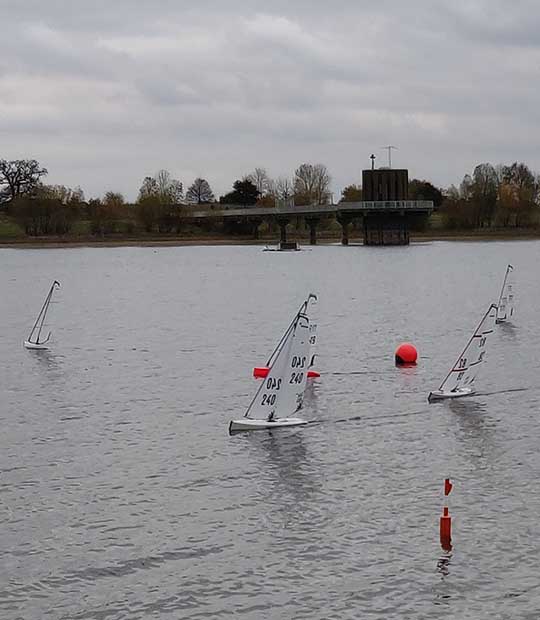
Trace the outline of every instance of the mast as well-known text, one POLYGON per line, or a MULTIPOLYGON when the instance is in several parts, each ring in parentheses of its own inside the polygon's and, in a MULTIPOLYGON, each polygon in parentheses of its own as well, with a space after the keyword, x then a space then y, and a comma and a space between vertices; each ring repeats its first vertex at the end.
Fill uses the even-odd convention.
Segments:
MULTIPOLYGON (((283 343, 281 347, 276 349, 277 353, 269 369, 268 375, 264 378, 255 394, 246 411, 243 417, 250 417, 249 415, 255 403, 263 391, 267 390, 274 391, 274 388, 279 391, 281 382, 284 378, 280 376, 274 377, 272 371, 276 365, 277 361, 280 360, 285 351, 285 344, 289 345, 287 352, 290 348, 290 345, 300 317, 305 316, 305 314, 298 312, 293 321, 287 330, 284 337, 281 341, 283 343)), ((277 400, 277 393, 274 399, 277 400)), ((274 405, 275 401, 271 403, 274 405)))
MULTIPOLYGON (((50 304, 55 287, 60 285, 59 281, 54 280, 43 305, 40 311, 32 329, 29 336, 29 340, 30 342, 32 337, 39 323, 39 327, 36 340, 36 344, 39 344, 39 340, 44 323, 47 312, 50 304)), ((47 339, 49 339, 50 333, 47 339)))
POLYGON ((317 301, 317 297, 314 293, 310 293, 307 299, 303 302, 298 311, 282 336, 280 340, 268 359, 266 366, 271 367, 273 361, 276 354, 289 335, 289 333, 293 328, 299 316, 306 313, 309 303, 312 299, 317 301))
MULTIPOLYGON (((505 274, 502 287, 497 306, 497 311, 498 311, 501 304, 502 299, 504 295, 508 277, 513 268, 512 264, 508 264, 505 274)), ((504 317, 500 317, 502 318, 506 318, 506 316, 504 317)), ((505 309, 505 313, 506 315, 506 311, 505 309)))

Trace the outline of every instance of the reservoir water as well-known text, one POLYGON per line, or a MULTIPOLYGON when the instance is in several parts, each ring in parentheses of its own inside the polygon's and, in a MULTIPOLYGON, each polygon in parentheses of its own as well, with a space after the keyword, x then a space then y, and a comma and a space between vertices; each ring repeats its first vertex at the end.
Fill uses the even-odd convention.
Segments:
POLYGON ((540 618, 539 536, 540 406, 540 242, 436 242, 393 248, 321 246, 294 253, 262 252, 260 247, 0 249, 0 618, 34 620, 206 619, 503 618, 540 618), (318 294, 319 371, 323 375, 308 386, 304 415, 315 422, 307 427, 228 436, 228 421, 243 414, 258 384, 251 376, 253 366, 263 364, 300 303, 310 291, 318 294), (497 301, 507 263, 515 265, 516 311, 514 324, 497 326, 473 398, 429 405, 426 395, 440 383, 491 302, 497 301), (49 352, 30 352, 21 346, 55 277, 62 285, 47 321, 53 333, 49 352), (441 550, 437 523, 443 507, 443 481, 448 476, 455 485, 448 502, 453 520, 453 550, 441 550), (395 368, 392 353, 402 341, 414 342, 421 356, 416 368, 395 368))

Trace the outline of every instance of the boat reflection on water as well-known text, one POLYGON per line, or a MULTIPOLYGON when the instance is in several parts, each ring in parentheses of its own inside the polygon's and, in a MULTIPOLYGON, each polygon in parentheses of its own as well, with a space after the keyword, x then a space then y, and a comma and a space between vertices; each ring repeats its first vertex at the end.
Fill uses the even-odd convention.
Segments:
POLYGON ((325 509, 323 482, 319 474, 321 464, 306 446, 304 432, 300 429, 292 429, 286 433, 278 431, 264 431, 250 436, 253 440, 250 444, 253 449, 254 458, 260 465, 259 470, 264 473, 264 482, 257 487, 260 497, 259 501, 264 508, 261 515, 267 527, 273 530, 301 528, 316 528, 326 521, 327 513, 325 509))

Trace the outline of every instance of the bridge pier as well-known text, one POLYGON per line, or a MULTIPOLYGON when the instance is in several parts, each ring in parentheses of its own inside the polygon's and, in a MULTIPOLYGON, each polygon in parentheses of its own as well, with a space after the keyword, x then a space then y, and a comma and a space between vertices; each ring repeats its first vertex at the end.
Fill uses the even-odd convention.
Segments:
POLYGON ((364 217, 364 245, 409 245, 409 231, 407 218, 398 214, 391 215, 370 215, 364 217))
POLYGON ((287 233, 286 229, 288 224, 289 224, 290 220, 289 218, 279 217, 277 217, 277 222, 280 228, 280 244, 286 244, 287 242, 287 233))
POLYGON ((316 245, 317 241, 316 236, 316 229, 321 219, 317 217, 306 217, 305 220, 309 227, 310 231, 310 245, 316 245))
POLYGON ((262 218, 255 218, 251 220, 252 228, 252 233, 254 241, 259 239, 259 228, 263 221, 262 218))
POLYGON ((342 235, 341 244, 345 246, 349 245, 349 226, 353 218, 349 215, 338 211, 336 217, 337 221, 341 224, 342 228, 342 235))

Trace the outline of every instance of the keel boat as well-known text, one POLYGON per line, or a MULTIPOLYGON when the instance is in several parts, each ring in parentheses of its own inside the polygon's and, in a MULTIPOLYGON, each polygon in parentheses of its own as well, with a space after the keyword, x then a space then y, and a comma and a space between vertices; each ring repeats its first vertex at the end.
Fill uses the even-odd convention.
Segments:
POLYGON ((474 383, 481 365, 485 361, 486 345, 488 338, 493 331, 498 309, 495 304, 491 304, 463 351, 441 384, 438 390, 431 392, 428 397, 429 402, 440 400, 457 398, 471 395, 475 392, 474 383))
POLYGON ((24 341, 24 347, 28 349, 37 350, 44 350, 48 349, 47 344, 51 336, 50 330, 45 340, 40 340, 45 321, 51 302, 54 291, 57 287, 60 287, 60 283, 55 280, 52 285, 47 295, 40 311, 29 335, 27 340, 24 341))
POLYGON ((229 421, 229 433, 285 427, 300 426, 308 424, 308 420, 295 416, 302 407, 306 384, 308 367, 310 358, 309 344, 310 334, 308 316, 301 310, 296 316, 287 332, 284 340, 273 359, 267 375, 262 382, 242 419, 229 421))
POLYGON ((502 323, 508 321, 513 316, 514 310, 514 296, 513 267, 510 263, 507 267, 499 299, 497 313, 496 323, 502 323))

